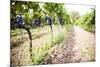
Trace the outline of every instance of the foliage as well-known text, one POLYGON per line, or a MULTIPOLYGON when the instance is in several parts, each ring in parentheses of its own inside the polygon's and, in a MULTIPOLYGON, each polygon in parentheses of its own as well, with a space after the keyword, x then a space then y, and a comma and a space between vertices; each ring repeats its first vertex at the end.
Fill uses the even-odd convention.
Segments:
POLYGON ((62 17, 62 20, 64 24, 72 23, 71 22, 71 18, 67 11, 64 7, 64 4, 60 3, 39 3, 35 2, 21 1, 11 1, 10 5, 11 9, 11 19, 16 17, 17 15, 22 14, 23 17, 26 25, 30 25, 28 26, 32 27, 33 20, 39 18, 40 17, 43 25, 44 23, 45 25, 44 17, 45 19, 45 13, 46 13, 53 18, 53 23, 56 24, 57 24, 58 20, 58 16, 62 17))
POLYGON ((43 7, 44 7, 44 8, 47 12, 49 15, 53 17, 54 23, 58 22, 57 21, 56 18, 58 18, 58 16, 62 17, 63 23, 66 24, 71 23, 71 18, 64 6, 64 4, 60 3, 59 4, 55 3, 45 3, 43 7))
POLYGON ((86 30, 91 32, 95 32, 95 10, 94 9, 89 13, 88 13, 77 20, 75 23, 79 25, 86 30))

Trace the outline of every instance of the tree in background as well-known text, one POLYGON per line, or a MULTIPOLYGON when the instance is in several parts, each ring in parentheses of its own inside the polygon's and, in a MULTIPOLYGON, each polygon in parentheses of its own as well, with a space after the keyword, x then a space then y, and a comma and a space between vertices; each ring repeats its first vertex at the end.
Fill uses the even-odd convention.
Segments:
POLYGON ((77 24, 79 25, 88 31, 93 32, 95 32, 95 9, 92 8, 92 11, 81 17, 74 23, 77 24))
POLYGON ((71 13, 71 17, 72 17, 74 23, 77 19, 79 19, 80 18, 80 14, 76 11, 72 11, 71 13))

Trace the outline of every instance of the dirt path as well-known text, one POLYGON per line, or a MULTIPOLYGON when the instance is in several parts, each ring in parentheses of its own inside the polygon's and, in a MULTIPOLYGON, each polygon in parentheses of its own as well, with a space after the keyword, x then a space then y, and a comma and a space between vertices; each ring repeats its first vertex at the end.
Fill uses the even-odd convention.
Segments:
POLYGON ((86 31, 81 28, 77 26, 74 26, 70 34, 70 35, 63 45, 59 46, 56 47, 52 52, 49 57, 46 58, 44 64, 59 64, 66 63, 79 62, 83 62, 94 61, 95 59, 95 35, 86 31))
POLYGON ((77 61, 81 62, 94 61, 95 59, 95 35, 92 33, 88 32, 77 26, 74 26, 74 32, 75 36, 74 37, 76 41, 75 42, 76 45, 74 46, 73 51, 75 51, 75 56, 73 57, 74 61, 73 62, 77 61))

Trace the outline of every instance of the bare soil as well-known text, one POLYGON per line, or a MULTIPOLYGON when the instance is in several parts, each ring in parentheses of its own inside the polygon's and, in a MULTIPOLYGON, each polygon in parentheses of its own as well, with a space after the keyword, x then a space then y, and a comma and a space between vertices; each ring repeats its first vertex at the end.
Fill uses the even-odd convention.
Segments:
POLYGON ((63 45, 56 46, 56 47, 52 52, 50 55, 51 56, 48 56, 45 60, 44 64, 56 64, 71 63, 84 62, 95 61, 95 34, 88 32, 81 28, 77 26, 74 26, 72 29, 72 30, 69 37, 68 37, 63 45))

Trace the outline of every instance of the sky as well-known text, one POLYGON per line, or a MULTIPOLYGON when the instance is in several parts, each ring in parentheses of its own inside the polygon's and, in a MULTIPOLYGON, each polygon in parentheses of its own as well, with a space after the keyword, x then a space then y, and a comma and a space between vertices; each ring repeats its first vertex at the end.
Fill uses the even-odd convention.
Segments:
POLYGON ((95 6, 95 1, 93 0, 67 0, 67 3, 65 4, 65 8, 68 9, 69 12, 74 11, 78 11, 80 15, 81 16, 85 14, 86 14, 86 13, 91 11, 91 8, 95 8, 94 4, 95 6))
POLYGON ((94 5, 95 4, 95 0, 66 0, 67 3, 72 3, 83 4, 94 5))
MULTIPOLYGON (((83 14, 87 14, 86 13, 91 11, 91 8, 95 8, 94 4, 95 6, 95 0, 58 0, 60 1, 59 2, 66 3, 65 4, 65 8, 68 9, 68 12, 75 11, 79 12, 80 16, 85 15, 83 14)), ((58 2, 58 1, 57 1, 55 0, 50 0, 50 2, 53 1, 58 2)))

